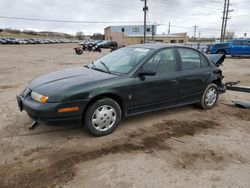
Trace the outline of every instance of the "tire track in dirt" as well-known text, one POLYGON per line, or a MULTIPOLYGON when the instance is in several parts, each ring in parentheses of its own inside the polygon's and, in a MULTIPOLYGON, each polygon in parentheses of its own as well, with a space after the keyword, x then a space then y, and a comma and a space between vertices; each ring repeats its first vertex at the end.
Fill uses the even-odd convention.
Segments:
MULTIPOLYGON (((150 153, 152 154, 157 151, 161 150, 171 151, 172 148, 164 142, 172 137, 181 137, 187 135, 192 136, 207 129, 211 129, 219 125, 218 123, 210 120, 194 121, 186 121, 166 120, 161 123, 151 126, 153 127, 138 130, 137 132, 128 134, 125 138, 116 140, 110 145, 90 151, 80 152, 68 151, 52 152, 48 153, 48 158, 55 160, 45 167, 39 167, 39 165, 35 167, 31 167, 28 162, 24 163, 20 158, 18 163, 7 165, 0 165, 0 187, 54 187, 59 184, 63 184, 73 179, 75 175, 75 170, 74 166, 80 163, 98 159, 99 158, 109 155, 124 153, 139 152, 150 153)), ((37 150, 37 152, 44 152, 44 150, 37 150)), ((26 151, 26 156, 30 153, 26 151)), ((39 155, 35 157, 39 159, 39 155)))

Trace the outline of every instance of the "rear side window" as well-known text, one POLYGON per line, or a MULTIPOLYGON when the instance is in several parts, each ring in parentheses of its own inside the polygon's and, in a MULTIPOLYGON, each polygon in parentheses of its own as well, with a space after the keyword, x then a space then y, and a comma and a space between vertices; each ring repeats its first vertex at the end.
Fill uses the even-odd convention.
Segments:
POLYGON ((246 40, 234 40, 233 43, 233 45, 246 46, 248 45, 248 41, 246 40))
POLYGON ((206 58, 202 55, 200 53, 201 63, 201 67, 208 67, 208 62, 206 58))
POLYGON ((234 40, 233 43, 233 45, 241 45, 239 46, 247 45, 247 43, 246 45, 247 41, 241 40, 234 40))
POLYGON ((229 48, 229 44, 227 43, 218 43, 220 44, 215 44, 214 47, 217 48, 229 48))
POLYGON ((181 58, 181 62, 182 70, 190 70, 197 69, 203 67, 207 67, 208 65, 208 63, 204 56, 203 56, 198 52, 194 50, 190 49, 182 48, 179 49, 179 53, 181 58))

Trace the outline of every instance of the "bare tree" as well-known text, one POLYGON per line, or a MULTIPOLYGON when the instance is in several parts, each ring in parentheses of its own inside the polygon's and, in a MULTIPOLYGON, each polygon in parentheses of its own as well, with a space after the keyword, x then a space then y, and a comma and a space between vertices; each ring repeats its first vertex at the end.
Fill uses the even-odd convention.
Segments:
POLYGON ((91 38, 95 40, 103 40, 104 39, 104 35, 103 35, 100 33, 94 33, 91 38))
POLYGON ((76 33, 76 38, 77 36, 78 40, 83 40, 84 38, 84 33, 80 31, 76 33))

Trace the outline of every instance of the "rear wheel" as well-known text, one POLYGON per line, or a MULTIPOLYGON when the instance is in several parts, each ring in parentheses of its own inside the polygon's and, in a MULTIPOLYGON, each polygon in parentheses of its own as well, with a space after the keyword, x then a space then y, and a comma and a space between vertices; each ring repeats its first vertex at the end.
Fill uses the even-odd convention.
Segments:
POLYGON ((79 55, 83 54, 83 51, 80 49, 79 48, 76 52, 77 55, 79 55))
POLYGON ((117 127, 120 121, 121 117, 121 111, 120 107, 117 102, 109 98, 105 98, 97 101, 90 106, 87 110, 84 117, 84 124, 86 128, 89 133, 95 136, 102 136, 107 135, 113 132, 117 127))
POLYGON ((212 83, 213 84, 209 84, 204 93, 201 100, 200 105, 201 105, 203 109, 207 110, 211 109, 215 106, 218 99, 219 94, 218 90, 218 86, 217 85, 212 83))

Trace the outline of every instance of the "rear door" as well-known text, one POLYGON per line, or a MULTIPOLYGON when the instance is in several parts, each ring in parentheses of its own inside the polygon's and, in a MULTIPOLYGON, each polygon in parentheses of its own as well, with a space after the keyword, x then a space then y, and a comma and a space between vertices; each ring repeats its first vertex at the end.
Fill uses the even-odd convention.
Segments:
POLYGON ((174 48, 166 48, 155 53, 141 68, 154 68, 156 71, 156 75, 152 76, 147 76, 141 77, 137 75, 135 77, 135 90, 134 97, 135 111, 139 112, 140 111, 145 111, 160 108, 166 106, 172 105, 177 103, 178 96, 179 92, 179 85, 180 73, 177 69, 177 63, 175 55, 175 51, 174 48))
POLYGON ((250 55, 249 47, 248 45, 248 41, 246 40, 235 40, 232 42, 231 55, 250 55))
POLYGON ((196 50, 188 48, 178 48, 179 57, 180 65, 181 63, 181 68, 180 91, 180 102, 183 103, 188 103, 193 101, 200 100, 203 93, 206 87, 211 73, 211 69, 208 65, 208 61, 207 60, 202 53, 196 50))

